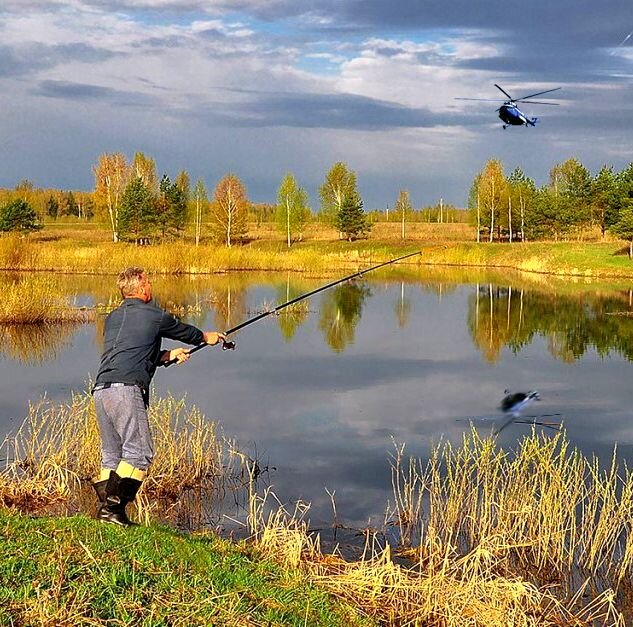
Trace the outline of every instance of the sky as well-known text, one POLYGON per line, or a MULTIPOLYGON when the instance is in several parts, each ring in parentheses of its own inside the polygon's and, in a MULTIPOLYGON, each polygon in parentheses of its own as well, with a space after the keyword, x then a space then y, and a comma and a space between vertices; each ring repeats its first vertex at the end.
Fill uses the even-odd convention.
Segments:
POLYGON ((531 2, 410 0, 77 0, 0 0, 0 187, 12 187, 26 177, 38 187, 89 190, 94 186, 92 167, 103 152, 144 153, 155 158, 159 175, 187 170, 192 180, 202 179, 210 191, 229 171, 239 175, 254 202, 274 202, 283 175, 291 171, 309 194, 312 207, 318 209, 318 190, 332 164, 343 160, 355 172, 366 209, 392 207, 400 190, 407 189, 415 207, 444 202, 464 207, 473 178, 489 158, 501 158, 507 173, 519 166, 541 186, 554 164, 575 156, 595 174, 604 163, 620 170, 633 160, 633 36, 633 3, 629 0, 535 0, 531 2), (515 97, 557 87, 551 106, 524 105, 525 114, 541 118, 536 128, 503 128, 495 110, 501 103, 457 101, 455 97, 503 98, 495 82, 515 97))

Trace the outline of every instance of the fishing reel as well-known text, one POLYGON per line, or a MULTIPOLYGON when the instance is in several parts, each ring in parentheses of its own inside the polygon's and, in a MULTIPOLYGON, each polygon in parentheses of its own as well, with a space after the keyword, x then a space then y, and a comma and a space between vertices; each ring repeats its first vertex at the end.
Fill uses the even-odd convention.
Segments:
POLYGON ((229 341, 225 339, 223 339, 222 344, 222 349, 223 351, 230 350, 235 350, 237 344, 233 341, 229 341))

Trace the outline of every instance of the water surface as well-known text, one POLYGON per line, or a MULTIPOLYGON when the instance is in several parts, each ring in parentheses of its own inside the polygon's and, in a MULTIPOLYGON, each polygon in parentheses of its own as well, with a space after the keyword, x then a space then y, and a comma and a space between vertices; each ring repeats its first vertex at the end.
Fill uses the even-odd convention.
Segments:
MULTIPOLYGON (((352 525, 380 525, 391 490, 389 459, 396 443, 406 443, 408 453, 423 457, 442 437, 458 443, 468 425, 456 418, 496 414, 504 390, 540 390, 539 412, 563 414, 570 440, 586 453, 608 458, 616 441, 622 458, 633 458, 633 423, 631 415, 633 339, 633 301, 629 286, 562 282, 552 284, 535 277, 508 274, 427 269, 413 276, 392 269, 364 281, 338 286, 309 300, 286 315, 271 316, 239 332, 235 353, 210 347, 196 354, 187 365, 157 371, 154 394, 185 396, 263 465, 275 467, 266 477, 281 500, 290 504, 300 498, 312 502, 311 521, 316 525, 332 521, 329 492, 335 491, 339 518, 352 525)), ((0 328, 0 435, 16 429, 28 410, 28 403, 44 396, 53 401, 67 401, 72 391, 82 391, 96 374, 100 355, 103 318, 94 324, 43 328, 0 328)), ((292 275, 236 275, 201 278, 155 278, 156 299, 179 312, 185 320, 203 328, 224 329, 325 282, 292 275)), ((106 303, 117 299, 112 276, 98 277, 50 277, 80 304, 106 303)), ((502 444, 511 446, 529 427, 515 425, 501 433, 502 444)))

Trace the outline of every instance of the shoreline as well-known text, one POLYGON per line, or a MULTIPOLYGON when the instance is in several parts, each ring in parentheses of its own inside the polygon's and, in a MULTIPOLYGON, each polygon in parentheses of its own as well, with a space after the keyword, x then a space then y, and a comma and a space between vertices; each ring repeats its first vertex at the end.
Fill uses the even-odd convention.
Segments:
POLYGON ((451 242, 442 243, 411 240, 395 241, 358 240, 352 243, 336 241, 310 241, 299 243, 288 249, 276 242, 255 241, 249 244, 230 248, 206 244, 196 247, 181 242, 140 247, 131 244, 91 243, 85 245, 69 240, 51 243, 17 239, 3 238, 0 242, 0 272, 7 274, 15 272, 53 273, 61 275, 114 276, 126 265, 140 265, 155 275, 190 276, 214 276, 232 273, 261 272, 288 272, 311 277, 330 276, 338 270, 355 269, 384 262, 408 252, 421 251, 420 257, 399 263, 398 267, 410 270, 424 266, 437 266, 479 269, 513 270, 534 274, 592 279, 633 279, 633 263, 623 252, 623 247, 617 242, 596 243, 560 242, 495 243, 451 242))

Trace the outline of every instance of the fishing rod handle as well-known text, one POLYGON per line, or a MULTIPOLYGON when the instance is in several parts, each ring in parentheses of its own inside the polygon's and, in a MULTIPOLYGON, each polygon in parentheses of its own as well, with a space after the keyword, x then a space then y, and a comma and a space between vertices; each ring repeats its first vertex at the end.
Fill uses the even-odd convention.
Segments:
MULTIPOLYGON (((222 340, 222 350, 235 350, 237 344, 233 341, 229 341, 224 338, 222 340)), ((203 342, 193 347, 193 348, 188 351, 188 355, 191 355, 206 347, 210 345, 205 342, 203 342)), ((178 359, 174 358, 162 364, 165 368, 178 363, 178 359)))

